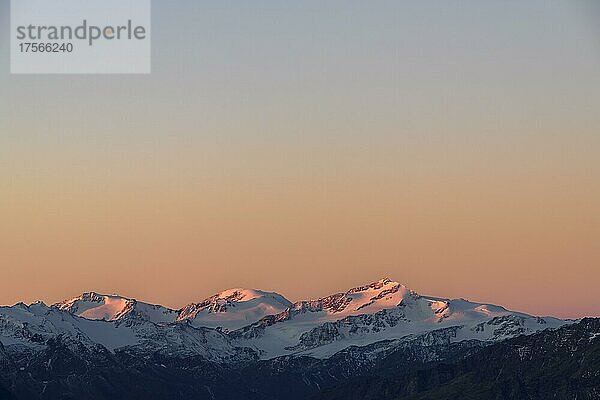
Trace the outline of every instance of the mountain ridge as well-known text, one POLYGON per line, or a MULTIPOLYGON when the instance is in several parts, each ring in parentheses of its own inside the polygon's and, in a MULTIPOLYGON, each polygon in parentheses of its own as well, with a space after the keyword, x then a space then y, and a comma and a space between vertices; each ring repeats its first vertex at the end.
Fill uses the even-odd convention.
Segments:
MULTIPOLYGON (((403 370, 402 374, 390 375, 390 388, 400 394, 404 383, 418 383, 420 368, 428 368, 424 373, 440 382, 419 383, 424 389, 443 392, 455 388, 444 376, 444 363, 450 363, 455 379, 468 379, 471 372, 459 365, 472 355, 485 354, 482 349, 514 339, 531 336, 552 337, 571 342, 570 331, 595 341, 600 337, 597 323, 581 325, 551 317, 537 317, 490 304, 422 295, 387 277, 379 280, 316 299, 291 302, 275 292, 238 288, 229 289, 177 310, 126 297, 91 292, 51 305, 40 302, 0 307, 0 391, 22 400, 134 398, 157 399, 201 398, 222 399, 278 399, 286 396, 298 400, 321 394, 344 397, 354 381, 359 382, 356 390, 376 391, 380 381, 373 385, 362 380, 389 370, 403 370), (578 325, 574 330, 563 328, 578 325)), ((519 347, 501 347, 519 355, 519 347)), ((556 343, 557 350, 565 351, 564 342, 556 343)))
MULTIPOLYGON (((179 308, 175 308, 163 305, 159 303, 145 301, 140 298, 125 296, 117 293, 107 294, 96 290, 82 292, 80 295, 50 304, 51 306, 63 309, 67 309, 73 303, 77 300, 87 297, 100 297, 117 298, 127 302, 142 304, 154 307, 161 307, 167 310, 175 312, 180 312, 188 307, 205 303, 210 303, 215 299, 227 299, 228 293, 243 292, 251 293, 256 292, 266 295, 272 295, 281 299, 283 303, 289 303, 289 305, 303 304, 309 304, 340 295, 359 292, 368 288, 380 285, 393 284, 406 288, 406 290, 417 295, 431 299, 436 299, 440 301, 446 301, 450 300, 481 304, 482 305, 502 308, 505 312, 509 310, 501 306, 490 303, 481 303, 461 297, 460 298, 440 297, 429 295, 419 293, 410 289, 404 285, 387 277, 384 277, 376 281, 366 284, 350 288, 346 291, 338 292, 321 297, 304 299, 296 301, 291 301, 281 294, 276 292, 240 287, 234 287, 223 290, 205 298, 201 301, 188 303, 179 308)), ((48 304, 42 300, 36 300, 30 303, 20 301, 12 305, 6 304, 0 307, 12 307, 20 305, 48 304)), ((564 320, 575 321, 579 319, 573 318, 564 318, 564 320)), ((551 315, 543 315, 542 318, 550 317, 555 318, 551 315)), ((117 315, 124 316, 126 312, 117 315)), ((90 317, 89 319, 103 319, 90 317)), ((72 313, 77 314, 72 309, 72 313)))
POLYGON ((550 317, 537 317, 488 304, 470 302, 463 299, 448 299, 421 295, 387 277, 373 282, 313 300, 303 300, 292 303, 280 294, 253 289, 233 288, 215 294, 198 303, 192 303, 176 310, 126 297, 89 292, 49 306, 39 301, 28 306, 23 303, 10 307, 0 307, 0 341, 9 346, 27 346, 37 348, 58 335, 65 335, 89 347, 101 346, 111 351, 126 349, 138 352, 163 352, 169 354, 197 354, 219 362, 227 360, 255 358, 269 359, 284 356, 310 356, 325 359, 350 346, 363 346, 382 341, 412 338, 429 332, 440 331, 452 341, 476 340, 490 342, 561 326, 570 322, 550 317))

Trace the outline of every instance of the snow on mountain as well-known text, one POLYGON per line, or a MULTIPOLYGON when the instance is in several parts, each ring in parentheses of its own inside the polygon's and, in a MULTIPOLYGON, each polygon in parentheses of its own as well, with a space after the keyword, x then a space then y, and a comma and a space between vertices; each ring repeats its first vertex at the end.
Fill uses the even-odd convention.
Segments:
POLYGON ((236 361, 256 358, 252 350, 240 349, 233 345, 227 335, 213 329, 192 327, 187 322, 161 325, 148 320, 137 318, 133 315, 114 320, 100 319, 88 319, 80 317, 58 307, 50 307, 40 302, 28 306, 22 303, 9 307, 0 307, 0 343, 12 351, 16 349, 40 349, 46 346, 48 340, 59 337, 92 349, 100 345, 111 351, 120 350, 152 354, 158 353, 183 355, 199 355, 211 361, 236 361))
POLYGON ((12 307, 0 307, 0 340, 5 346, 14 345, 30 347, 37 347, 44 346, 47 340, 60 335, 67 336, 79 341, 85 345, 92 346, 98 343, 110 349, 136 344, 137 340, 133 332, 119 327, 105 321, 83 319, 54 307, 49 307, 43 303, 39 302, 28 306, 20 303, 12 307))
POLYGON ((512 312, 498 306, 474 303, 461 299, 453 300, 419 295, 400 284, 386 278, 371 284, 316 300, 297 302, 280 314, 266 317, 255 323, 232 332, 232 336, 245 345, 258 349, 263 359, 292 354, 306 354, 321 358, 328 357, 340 350, 352 345, 364 346, 379 341, 413 336, 440 329, 455 327, 452 331, 454 341, 475 339, 484 341, 499 340, 521 334, 529 334, 542 329, 559 327, 566 322, 553 318, 537 318, 522 313, 512 312))
POLYGON ((278 314, 288 308, 292 303, 279 294, 251 289, 236 288, 223 291, 206 299, 199 303, 192 303, 179 310, 174 310, 158 305, 153 305, 117 295, 106 295, 93 292, 88 292, 74 298, 55 304, 54 307, 89 320, 95 320, 116 321, 126 317, 134 317, 160 324, 169 324, 178 321, 188 321, 195 327, 221 328, 225 331, 237 329, 255 322, 268 315, 278 314))
POLYGON ((115 295, 105 295, 92 292, 87 292, 78 297, 55 304, 54 307, 60 309, 89 320, 96 320, 115 321, 129 315, 134 316, 159 324, 165 324, 173 322, 177 319, 179 312, 165 307, 136 301, 137 300, 115 295))
POLYGON ((8 350, 20 347, 42 348, 49 339, 60 336, 91 348, 100 345, 112 351, 123 350, 145 353, 164 353, 170 355, 198 355, 214 361, 240 361, 258 357, 266 359, 287 355, 309 355, 319 358, 326 358, 351 346, 365 346, 380 342, 397 343, 416 339, 455 342, 467 340, 496 341, 549 328, 556 328, 569 322, 548 317, 539 318, 492 305, 420 295, 388 278, 315 300, 292 303, 279 294, 249 289, 230 289, 178 310, 145 303, 129 298, 90 292, 50 307, 40 302, 28 306, 22 303, 9 307, 0 307, 0 341, 8 350))
POLYGON ((221 328, 225 331, 234 330, 250 324, 259 320, 266 316, 280 313, 289 307, 292 303, 279 294, 251 289, 234 288, 219 293, 206 299, 201 302, 188 305, 181 310, 177 321, 189 321, 194 326, 201 327, 221 328))

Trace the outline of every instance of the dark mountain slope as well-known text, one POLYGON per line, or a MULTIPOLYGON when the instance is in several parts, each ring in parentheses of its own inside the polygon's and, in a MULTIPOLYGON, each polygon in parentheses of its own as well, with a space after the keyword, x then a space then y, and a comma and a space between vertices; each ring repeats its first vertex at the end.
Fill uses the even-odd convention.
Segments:
POLYGON ((517 400, 528 399, 534 400, 559 399, 600 399, 600 319, 585 319, 581 322, 553 331, 545 331, 529 336, 522 336, 482 348, 474 354, 448 362, 448 359, 421 365, 409 370, 395 370, 393 358, 389 358, 368 376, 356 378, 322 392, 315 398, 331 400, 341 399, 348 400, 356 399, 367 400, 405 399, 409 400, 472 399, 482 400, 497 399, 517 400))
POLYGON ((140 399, 149 400, 210 399, 302 400, 312 398, 326 400, 467 399, 579 399, 600 399, 600 319, 586 319, 579 323, 527 336, 522 336, 492 345, 476 341, 452 342, 452 330, 438 330, 408 341, 386 341, 363 347, 350 347, 327 359, 288 356, 270 360, 260 360, 237 363, 215 363, 198 356, 182 357, 158 352, 150 354, 132 348, 111 352, 102 347, 91 348, 68 338, 59 338, 47 342, 44 350, 19 352, 0 349, 0 399, 21 400, 85 399, 98 400, 140 399))

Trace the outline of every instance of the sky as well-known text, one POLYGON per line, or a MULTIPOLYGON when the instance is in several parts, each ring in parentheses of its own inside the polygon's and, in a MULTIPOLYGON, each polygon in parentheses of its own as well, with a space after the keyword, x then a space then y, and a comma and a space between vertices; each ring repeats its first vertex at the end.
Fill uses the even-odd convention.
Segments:
POLYGON ((595 1, 511 0, 500 2, 464 1, 211 1, 189 0, 152 2, 152 75, 11 75, 9 71, 9 0, 0 0, 0 305, 41 300, 51 303, 89 291, 117 293, 177 308, 232 286, 276 290, 292 300, 320 297, 389 276, 419 293, 493 303, 535 314, 565 317, 600 316, 600 6, 595 1))

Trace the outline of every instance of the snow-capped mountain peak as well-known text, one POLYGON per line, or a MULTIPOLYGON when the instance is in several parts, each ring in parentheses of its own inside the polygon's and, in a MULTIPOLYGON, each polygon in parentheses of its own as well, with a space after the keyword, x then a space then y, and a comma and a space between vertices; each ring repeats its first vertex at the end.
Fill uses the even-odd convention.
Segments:
POLYGON ((56 304, 53 307, 70 313, 89 320, 96 320, 117 321, 127 316, 136 317, 159 324, 163 324, 173 322, 177 319, 178 311, 161 306, 140 302, 134 299, 115 295, 107 295, 94 292, 86 292, 79 296, 56 304))
POLYGON ((189 320, 193 326, 218 327, 227 330, 237 329, 254 322, 268 315, 278 314, 293 304, 280 294, 253 289, 233 288, 218 293, 199 303, 193 303, 184 307, 179 314, 178 321, 189 320))
POLYGON ((405 286, 388 278, 384 278, 366 285, 353 288, 345 292, 338 293, 314 300, 302 301, 294 303, 290 310, 292 314, 310 312, 315 313, 321 313, 328 319, 338 319, 350 315, 355 315, 373 313, 388 308, 398 307, 406 296, 415 296, 417 295, 405 286))
POLYGON ((351 307, 353 311, 362 311, 366 313, 376 312, 384 309, 398 306, 406 296, 410 295, 415 296, 416 294, 405 286, 388 278, 384 278, 365 286, 358 287, 351 289, 346 293, 346 297, 350 299, 351 307))
POLYGON ((84 318, 92 320, 105 320, 110 321, 117 320, 131 311, 135 302, 135 300, 115 295, 106 295, 93 292, 86 292, 79 296, 56 304, 55 303, 54 307, 71 313, 84 318))
POLYGON ((277 293, 261 291, 262 290, 239 288, 234 288, 225 290, 209 298, 217 301, 222 300, 226 302, 244 302, 252 300, 259 298, 271 298, 276 299, 279 301, 287 302, 287 300, 277 293))

